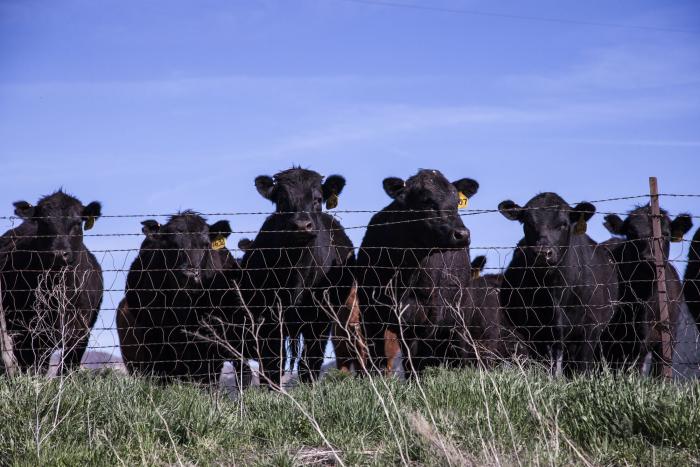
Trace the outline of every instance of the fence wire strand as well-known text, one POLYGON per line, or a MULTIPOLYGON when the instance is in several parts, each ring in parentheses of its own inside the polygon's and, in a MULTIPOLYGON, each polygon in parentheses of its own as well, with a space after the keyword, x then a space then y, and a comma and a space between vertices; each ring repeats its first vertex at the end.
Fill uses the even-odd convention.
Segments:
MULTIPOLYGON (((700 236, 682 238, 669 229, 657 240, 647 230, 620 232, 598 245, 577 229, 576 221, 566 226, 566 241, 543 243, 541 236, 530 242, 527 229, 520 245, 421 246, 384 239, 385 244, 352 245, 344 232, 356 230, 414 233, 428 224, 443 222, 455 212, 410 209, 381 211, 398 217, 368 225, 340 226, 337 214, 379 214, 371 210, 335 210, 326 224, 317 220, 310 229, 264 227, 260 230, 213 232, 204 217, 241 216, 287 217, 304 213, 312 220, 317 213, 296 211, 102 215, 106 219, 167 219, 130 232, 83 232, 70 216, 0 217, 12 226, 0 240, 2 306, 17 363, 22 370, 64 372, 83 364, 140 374, 216 385, 225 363, 276 388, 294 372, 301 381, 316 381, 334 358, 340 371, 388 373, 399 367, 409 376, 434 365, 491 367, 524 358, 563 374, 585 373, 605 364, 617 369, 637 368, 642 374, 659 374, 665 364, 678 374, 700 376, 700 334, 696 322, 700 317, 700 236), (656 240, 663 249, 670 322, 662 322, 652 255, 656 240), (142 247, 87 249, 82 239, 142 237, 142 247), (470 257, 470 252, 506 252, 511 262, 505 267, 487 265, 484 257, 470 257), (663 332, 672 334, 673 361, 664 360, 660 347, 663 332), (668 258, 668 243, 681 241, 688 258, 668 258), (254 234, 253 240, 242 239, 237 249, 225 247, 227 236, 254 234), (679 277, 675 264, 687 266, 685 280, 679 277), (44 224, 64 224, 65 230, 48 229, 44 224), (105 324, 104 317, 114 315, 114 324, 105 324)), ((643 206, 628 212, 597 212, 605 216, 619 216, 628 225, 644 225, 652 219, 643 206)), ((473 222, 476 216, 500 211, 484 209, 458 213, 457 217, 473 222)), ((593 203, 649 199, 648 194, 601 199, 593 203)), ((533 213, 557 211, 558 205, 520 208, 533 213)), ((672 227, 678 216, 662 213, 662 222, 672 227)), ((693 194, 659 194, 663 198, 699 198, 693 194)), ((699 216, 679 215, 690 223, 699 216)))

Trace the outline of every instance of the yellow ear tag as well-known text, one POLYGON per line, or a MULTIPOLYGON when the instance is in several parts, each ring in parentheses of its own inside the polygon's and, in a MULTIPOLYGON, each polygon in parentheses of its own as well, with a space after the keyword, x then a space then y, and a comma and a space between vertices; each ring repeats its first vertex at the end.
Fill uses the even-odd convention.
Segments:
POLYGON ((577 235, 582 235, 586 233, 587 229, 587 222, 586 222, 584 213, 581 213, 579 218, 575 225, 574 230, 574 234, 577 235))
POLYGON ((480 276, 480 269, 472 269, 471 272, 471 279, 474 280, 479 278, 480 276))
POLYGON ((87 216, 89 217, 85 220, 84 229, 85 230, 89 230, 92 228, 93 228, 95 221, 95 217, 93 216, 87 216))
POLYGON ((468 197, 461 192, 458 193, 459 196, 458 209, 464 209, 468 207, 468 203, 469 201, 468 197))
POLYGON ((218 235, 212 242, 212 249, 215 250, 219 250, 225 247, 226 245, 226 239, 223 235, 218 235))
POLYGON ((681 232, 672 232, 671 238, 671 242, 676 243, 682 242, 683 240, 683 233, 681 232))
POLYGON ((338 203, 338 196, 335 194, 331 194, 327 200, 326 201, 326 208, 329 209, 333 209, 337 207, 338 203))

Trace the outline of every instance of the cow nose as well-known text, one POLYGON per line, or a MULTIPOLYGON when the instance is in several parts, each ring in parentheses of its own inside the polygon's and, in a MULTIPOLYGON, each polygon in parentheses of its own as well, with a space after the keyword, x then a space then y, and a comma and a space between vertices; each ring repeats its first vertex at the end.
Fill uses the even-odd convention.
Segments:
POLYGON ((542 253, 546 260, 548 261, 552 260, 553 256, 554 256, 554 252, 552 248, 546 248, 542 253))
POLYGON ((465 243, 469 242, 470 237, 470 233, 469 230, 465 229, 455 229, 453 232, 453 236, 454 240, 461 243, 465 243))
POLYGON ((312 232, 314 228, 313 222, 309 220, 302 220, 300 221, 295 221, 295 225, 297 230, 301 232, 312 232))
POLYGON ((56 250, 54 253, 57 259, 59 259, 65 262, 68 262, 70 258, 70 252, 66 250, 56 250))
POLYGON ((197 268, 190 268, 185 271, 185 275, 196 283, 199 283, 201 280, 201 270, 197 268))

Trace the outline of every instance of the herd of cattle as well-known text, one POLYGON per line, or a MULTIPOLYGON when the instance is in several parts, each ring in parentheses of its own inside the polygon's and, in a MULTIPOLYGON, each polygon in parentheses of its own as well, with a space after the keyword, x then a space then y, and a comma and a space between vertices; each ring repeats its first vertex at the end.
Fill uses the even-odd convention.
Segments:
MULTIPOLYGON (((521 207, 510 199, 497 206, 503 217, 520 223, 525 234, 515 249, 510 263, 502 274, 481 275, 485 257, 469 258, 470 234, 457 209, 478 191, 478 182, 465 178, 450 183, 438 170, 421 170, 409 179, 386 178, 382 186, 392 202, 372 217, 357 253, 339 221, 322 209, 335 207, 346 182, 340 175, 325 178, 309 169, 293 168, 274 175, 255 178, 256 191, 276 205, 253 240, 240 240, 243 257, 238 259, 224 245, 232 229, 226 220, 210 224, 195 211, 183 211, 162 224, 155 220, 142 221, 143 242, 127 276, 125 294, 117 309, 117 326, 123 359, 130 373, 215 384, 225 361, 257 361, 262 382, 279 386, 289 348, 299 360, 299 377, 303 382, 318 379, 329 336, 341 371, 393 371, 400 360, 408 374, 417 374, 430 365, 491 365, 513 358, 526 358, 548 365, 556 375, 586 372, 603 363, 618 369, 636 368, 642 374, 659 374, 662 361, 660 305, 652 245, 652 217, 649 206, 637 207, 625 219, 607 214, 604 224, 614 237, 599 245, 586 234, 586 225, 597 209, 587 201, 572 207, 555 193, 540 193, 521 207)), ((83 231, 92 228, 102 209, 99 202, 83 203, 60 190, 41 199, 35 207, 26 201, 15 202, 15 214, 24 221, 0 237, 2 309, 19 368, 44 372, 52 352, 61 351, 60 373, 78 367, 102 303, 103 285, 101 266, 83 243, 83 231)), ((664 261, 670 325, 678 353, 694 373, 700 360, 700 335, 695 323, 700 319, 700 229, 693 238, 684 282, 671 263, 664 261)), ((668 258, 670 241, 679 241, 692 227, 692 217, 684 213, 672 219, 662 210, 663 258, 668 258)))

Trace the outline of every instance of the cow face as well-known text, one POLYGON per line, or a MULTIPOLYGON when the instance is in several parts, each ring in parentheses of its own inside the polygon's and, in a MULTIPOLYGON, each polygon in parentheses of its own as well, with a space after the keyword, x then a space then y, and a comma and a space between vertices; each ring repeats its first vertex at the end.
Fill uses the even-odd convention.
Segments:
POLYGON ((421 170, 416 174, 405 181, 395 177, 386 178, 383 182, 384 191, 395 201, 395 210, 406 211, 405 216, 407 220, 405 227, 414 241, 423 247, 432 248, 459 248, 468 247, 470 243, 470 234, 458 213, 459 192, 468 198, 477 192, 479 186, 477 182, 471 179, 466 178, 450 183, 438 170, 421 170))
POLYGON ((523 208, 510 200, 502 201, 498 207, 501 214, 509 220, 518 221, 523 225, 524 235, 524 250, 532 263, 544 266, 550 266, 558 264, 562 259, 570 243, 571 235, 575 235, 574 228, 577 224, 585 230, 585 223, 595 214, 595 208, 591 203, 583 202, 572 208, 559 196, 554 193, 543 193, 534 197, 523 208))
POLYGON ((203 217, 192 211, 185 211, 177 215, 172 216, 165 225, 160 225, 156 220, 147 220, 142 222, 143 227, 142 231, 152 243, 148 248, 157 250, 162 256, 163 266, 181 288, 199 288, 214 276, 216 266, 212 258, 212 241, 220 237, 226 238, 231 234, 230 222, 223 220, 209 226, 203 217))
POLYGON ((50 264, 46 266, 60 267, 72 264, 76 259, 76 255, 80 251, 83 240, 83 229, 88 230, 101 215, 101 203, 94 201, 85 206, 77 199, 65 193, 59 191, 51 195, 43 197, 35 207, 25 201, 14 202, 15 214, 26 221, 35 222, 37 226, 37 232, 33 244, 38 251, 48 254, 51 258, 50 264))
MULTIPOLYGON (((623 245, 622 253, 624 262, 642 262, 654 264, 654 256, 652 244, 653 235, 652 218, 650 205, 645 205, 630 212, 624 222, 617 214, 606 215, 604 225, 612 234, 625 237, 628 243, 623 245)), ((664 258, 668 258, 670 247, 670 241, 680 241, 683 237, 692 227, 692 218, 687 214, 680 214, 672 222, 666 211, 661 210, 661 229, 664 258)))
POLYGON ((296 239, 305 240, 314 238, 322 226, 318 214, 322 212, 322 206, 325 201, 330 208, 332 203, 337 203, 337 198, 345 186, 345 179, 339 175, 329 176, 324 182, 322 176, 314 171, 298 168, 294 168, 278 173, 274 177, 266 176, 258 176, 255 180, 255 184, 258 191, 263 197, 275 203, 276 209, 274 216, 274 223, 276 231, 285 231, 296 239))

